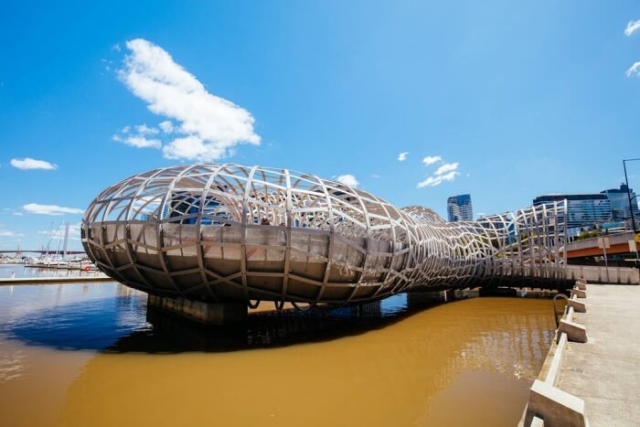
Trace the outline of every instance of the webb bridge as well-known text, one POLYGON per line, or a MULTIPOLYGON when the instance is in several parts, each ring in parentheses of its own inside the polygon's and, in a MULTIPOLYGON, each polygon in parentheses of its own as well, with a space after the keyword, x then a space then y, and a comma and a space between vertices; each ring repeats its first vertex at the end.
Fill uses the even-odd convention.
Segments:
POLYGON ((485 217, 469 222, 447 223, 428 208, 415 206, 400 209, 368 192, 309 174, 282 169, 232 164, 199 164, 158 169, 130 177, 104 190, 86 210, 82 226, 82 241, 87 254, 104 273, 128 286, 149 293, 151 303, 184 312, 194 310, 197 304, 209 310, 218 306, 225 313, 233 306, 236 312, 264 301, 273 301, 279 309, 287 302, 294 304, 347 304, 367 302, 403 292, 450 290, 481 286, 569 288, 566 278, 566 202, 558 202, 485 217))

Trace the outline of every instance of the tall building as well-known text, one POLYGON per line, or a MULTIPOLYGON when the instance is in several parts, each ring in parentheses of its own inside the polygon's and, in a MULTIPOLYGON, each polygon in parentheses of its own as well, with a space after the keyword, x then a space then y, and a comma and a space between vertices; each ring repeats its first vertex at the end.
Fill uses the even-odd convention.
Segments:
POLYGON ((462 195, 452 196, 448 198, 447 203, 448 218, 449 222, 467 221, 471 221, 473 218, 471 198, 469 194, 464 194, 462 195))
POLYGON ((632 189, 629 189, 625 183, 621 184, 619 189, 610 189, 602 191, 601 193, 606 194, 609 200, 611 205, 612 219, 617 221, 626 220, 631 218, 631 211, 633 208, 633 212, 636 217, 639 215, 637 200, 636 196, 632 189), (630 208, 629 198, 631 198, 631 206, 630 208))
POLYGON ((611 205, 610 201, 606 194, 600 193, 592 194, 555 194, 538 196, 533 201, 534 206, 556 201, 567 200, 567 226, 569 234, 577 235, 583 229, 587 229, 611 220, 612 216, 611 205))

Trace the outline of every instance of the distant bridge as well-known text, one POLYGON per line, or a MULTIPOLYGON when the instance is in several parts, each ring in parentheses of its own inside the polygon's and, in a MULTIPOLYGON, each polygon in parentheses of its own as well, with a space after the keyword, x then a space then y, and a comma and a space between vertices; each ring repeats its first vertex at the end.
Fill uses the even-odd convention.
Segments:
MULTIPOLYGON (((572 242, 566 245, 568 259, 580 258, 594 256, 601 256, 604 254, 603 249, 598 247, 598 238, 591 238, 572 242)), ((609 239, 610 247, 606 249, 607 256, 608 255, 631 253, 628 242, 634 239, 634 234, 632 231, 618 234, 603 236, 609 239)))

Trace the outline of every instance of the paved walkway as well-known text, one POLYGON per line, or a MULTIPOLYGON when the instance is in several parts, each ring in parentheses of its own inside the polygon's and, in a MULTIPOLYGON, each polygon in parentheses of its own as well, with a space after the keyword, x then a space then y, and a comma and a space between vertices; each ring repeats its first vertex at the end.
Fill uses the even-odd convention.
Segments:
POLYGON ((587 313, 574 313, 573 320, 586 326, 588 344, 569 343, 565 353, 557 387, 584 400, 586 414, 590 427, 619 426, 640 426, 640 286, 628 285, 609 285, 587 284, 587 298, 579 301, 586 301, 587 313))

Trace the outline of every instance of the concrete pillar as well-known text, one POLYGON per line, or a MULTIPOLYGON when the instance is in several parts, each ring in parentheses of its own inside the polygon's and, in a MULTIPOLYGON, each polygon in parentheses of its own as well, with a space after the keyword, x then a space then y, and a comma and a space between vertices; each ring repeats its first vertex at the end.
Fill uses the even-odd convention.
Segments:
POLYGON ((566 320, 562 320, 559 322, 558 333, 566 333, 569 341, 574 342, 587 343, 587 337, 586 330, 585 326, 571 321, 566 320))
POLYGON ((148 305, 152 306, 171 313, 186 319, 210 325, 220 325, 244 320, 247 316, 247 306, 242 303, 207 303, 199 301, 194 301, 181 298, 173 298, 149 295, 148 301, 148 305))
POLYGON ((530 396, 525 419, 524 426, 531 426, 533 420, 536 416, 544 421, 544 427, 585 427, 588 425, 585 415, 585 404, 583 400, 539 380, 535 380, 533 385, 530 390, 530 396))
POLYGON ((584 302, 580 302, 572 298, 567 301, 568 306, 573 308, 575 312, 584 313, 586 312, 586 306, 584 302))
POLYGON ((586 291, 573 288, 575 289, 570 289, 570 292, 572 296, 574 295, 578 298, 586 298, 586 291))
POLYGON ((407 293, 407 301, 408 305, 418 305, 426 303, 441 302, 447 302, 447 291, 420 291, 416 292, 411 292, 407 293))

